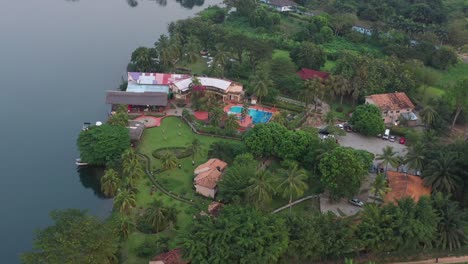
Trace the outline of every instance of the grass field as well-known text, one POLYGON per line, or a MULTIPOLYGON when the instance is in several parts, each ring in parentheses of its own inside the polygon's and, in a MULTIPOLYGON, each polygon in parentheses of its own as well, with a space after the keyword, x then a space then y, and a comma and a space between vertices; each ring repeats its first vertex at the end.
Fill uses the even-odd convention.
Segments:
MULTIPOLYGON (((177 168, 160 173, 155 176, 166 189, 195 201, 200 207, 178 201, 166 195, 159 191, 151 194, 151 182, 146 176, 138 182, 137 186, 138 192, 136 196, 137 206, 138 209, 146 208, 151 202, 157 200, 161 201, 165 206, 176 208, 178 211, 176 229, 182 229, 190 222, 189 219, 195 214, 200 212, 200 208, 206 208, 212 200, 196 195, 193 186, 193 171, 195 167, 207 160, 207 155, 209 147, 213 142, 220 141, 226 142, 229 140, 206 136, 201 136, 193 133, 189 127, 180 119, 176 117, 168 117, 163 120, 161 126, 145 130, 142 141, 139 146, 139 151, 150 157, 153 170, 160 168, 160 162, 151 155, 152 151, 158 148, 178 146, 182 147, 189 146, 195 138, 199 139, 201 144, 201 153, 195 157, 195 166, 192 166, 192 158, 190 157, 178 160, 183 168, 177 168)), ((152 236, 138 232, 133 232, 122 248, 123 255, 127 264, 138 264, 148 263, 148 259, 140 258, 136 256, 135 249, 144 241, 145 237, 152 236)), ((165 231, 156 235, 174 237, 177 232, 171 231, 165 231)), ((177 245, 170 245, 171 248, 177 245)))
POLYGON ((433 86, 424 87, 420 87, 419 90, 422 95, 423 101, 426 102, 431 98, 442 97, 445 93, 445 89, 450 86, 455 84, 459 80, 468 77, 468 64, 464 63, 458 63, 445 71, 437 70, 427 67, 426 66, 426 70, 430 72, 436 80, 433 86))

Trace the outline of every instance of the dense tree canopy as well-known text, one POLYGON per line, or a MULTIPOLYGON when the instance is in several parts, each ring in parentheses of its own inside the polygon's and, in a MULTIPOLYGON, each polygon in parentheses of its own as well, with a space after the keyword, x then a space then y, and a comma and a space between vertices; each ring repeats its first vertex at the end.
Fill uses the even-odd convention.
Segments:
POLYGON ((309 68, 319 70, 324 64, 326 59, 325 54, 322 49, 318 46, 312 43, 308 42, 302 42, 300 46, 292 50, 290 55, 293 60, 299 67, 304 68, 309 68))
POLYGON ((87 130, 81 131, 77 141, 77 145, 80 152, 81 159, 85 162, 96 165, 105 165, 113 162, 119 159, 124 151, 130 147, 130 139, 128 130, 124 127, 106 124, 99 126, 92 126, 87 130))
POLYGON ((366 105, 361 105, 357 107, 352 116, 350 122, 353 126, 357 130, 365 135, 369 135, 374 136, 384 132, 385 128, 380 109, 373 105, 365 104, 366 105))
POLYGON ((363 159, 363 155, 351 148, 339 147, 325 154, 321 160, 319 166, 321 177, 321 181, 325 188, 329 190, 330 194, 333 199, 338 199, 344 197, 350 198, 354 195, 358 193, 360 187, 363 179, 367 172, 367 169, 370 164, 368 157, 363 159))
POLYGON ((288 242, 288 233, 283 219, 269 214, 265 215, 251 208, 244 206, 228 206, 223 208, 220 214, 217 218, 213 218, 206 216, 197 217, 193 222, 182 234, 180 238, 184 249, 185 255, 195 263, 226 263, 226 261, 236 263, 275 263, 278 259, 287 248, 288 242))
POLYGON ((23 263, 29 264, 44 263, 50 264, 77 263, 100 264, 112 264, 117 262, 118 239, 110 225, 101 221, 95 217, 89 215, 84 211, 73 209, 68 209, 60 211, 51 211, 51 217, 55 224, 37 232, 34 241, 34 251, 23 254, 21 258, 23 263))

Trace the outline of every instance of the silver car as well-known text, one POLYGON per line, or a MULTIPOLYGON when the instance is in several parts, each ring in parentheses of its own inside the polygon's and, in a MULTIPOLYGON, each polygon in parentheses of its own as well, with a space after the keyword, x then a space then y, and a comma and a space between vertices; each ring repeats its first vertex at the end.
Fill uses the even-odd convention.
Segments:
POLYGON ((364 204, 363 202, 356 198, 352 198, 354 199, 350 199, 349 202, 350 203, 356 206, 362 207, 364 204))

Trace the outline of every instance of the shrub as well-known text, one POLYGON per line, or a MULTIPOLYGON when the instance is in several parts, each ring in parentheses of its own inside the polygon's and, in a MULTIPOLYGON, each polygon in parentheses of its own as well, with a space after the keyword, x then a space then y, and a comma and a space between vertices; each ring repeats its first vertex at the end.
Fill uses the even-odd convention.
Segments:
POLYGON ((156 159, 160 159, 164 153, 165 151, 169 151, 173 153, 176 157, 178 159, 190 157, 192 154, 192 152, 190 148, 184 147, 166 147, 164 148, 160 148, 153 151, 152 154, 156 159))
POLYGON ((336 109, 336 112, 340 112, 339 113, 343 112, 343 107, 342 106, 338 106, 336 109))
POLYGON ((168 238, 162 237, 147 237, 135 250, 138 257, 147 258, 155 256, 168 251, 168 238))

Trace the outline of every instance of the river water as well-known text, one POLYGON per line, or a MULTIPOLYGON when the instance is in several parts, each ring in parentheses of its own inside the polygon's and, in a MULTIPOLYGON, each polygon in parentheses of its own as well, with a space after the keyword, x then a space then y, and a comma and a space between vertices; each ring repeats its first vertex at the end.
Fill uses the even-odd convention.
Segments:
POLYGON ((104 120, 109 109, 104 103, 106 90, 114 89, 119 85, 131 53, 137 46, 151 46, 159 35, 165 33, 169 22, 191 16, 206 6, 217 4, 219 0, 35 0, 11 1, 4 0, 0 8, 0 75, 1 79, 0 112, 0 199, 1 203, 0 230, 0 263, 19 263, 19 254, 31 249, 34 230, 45 227, 51 223, 49 212, 54 209, 73 208, 87 209, 93 214, 104 217, 110 212, 112 200, 100 197, 93 174, 88 171, 78 172, 73 160, 78 156, 75 141, 83 122, 104 120))

